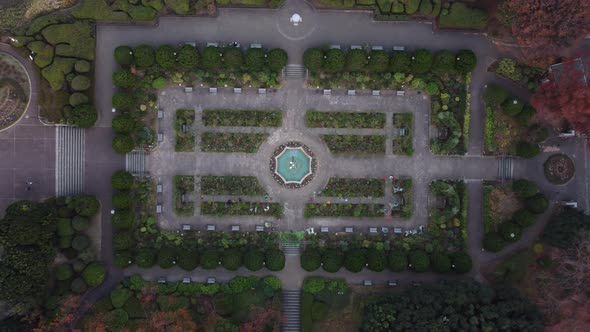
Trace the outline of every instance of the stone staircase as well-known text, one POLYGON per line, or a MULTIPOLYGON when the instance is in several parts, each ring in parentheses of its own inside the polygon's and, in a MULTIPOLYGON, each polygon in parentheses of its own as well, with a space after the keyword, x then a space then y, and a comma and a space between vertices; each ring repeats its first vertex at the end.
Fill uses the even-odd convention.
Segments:
POLYGON ((280 245, 281 249, 285 254, 286 255, 300 255, 301 251, 302 243, 299 241, 294 240, 290 240, 288 241, 282 241, 280 245))
POLYGON ((142 149, 136 149, 127 154, 126 155, 126 170, 130 173, 135 176, 144 176, 148 174, 147 169, 147 164, 146 151, 142 149))
POLYGON ((305 67, 302 65, 292 64, 286 66, 283 71, 283 76, 287 79, 306 79, 307 77, 307 71, 305 67))
POLYGON ((85 130, 81 128, 77 128, 64 126, 56 126, 56 196, 69 196, 83 193, 85 180, 85 130))
POLYGON ((297 289, 298 290, 282 290, 282 311, 283 317, 282 332, 301 332, 301 290, 297 289))
POLYGON ((512 180, 513 176, 514 165, 513 164, 513 158, 511 157, 503 157, 505 156, 498 158, 498 171, 497 178, 503 181, 506 180, 512 180))

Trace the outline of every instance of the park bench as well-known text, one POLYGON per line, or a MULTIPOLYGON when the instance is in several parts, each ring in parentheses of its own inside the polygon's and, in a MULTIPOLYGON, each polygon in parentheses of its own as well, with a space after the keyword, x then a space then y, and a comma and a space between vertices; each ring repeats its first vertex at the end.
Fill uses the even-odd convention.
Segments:
POLYGON ((391 287, 398 286, 398 281, 396 280, 389 280, 388 282, 388 286, 393 286, 391 287))
POLYGON ((187 284, 191 283, 191 278, 189 277, 184 277, 182 281, 182 283, 187 284))
POLYGON ((185 124, 183 124, 182 127, 182 131, 183 133, 187 133, 189 130, 189 126, 185 124))
POLYGON ((328 96, 332 94, 332 90, 330 89, 324 89, 323 91, 323 95, 324 95, 328 96))
POLYGON ((256 49, 260 49, 262 48, 262 44, 256 43, 252 43, 251 45, 250 43, 250 48, 256 49))
POLYGON ((158 133, 157 137, 157 141, 159 142, 163 142, 164 138, 163 134, 162 133, 158 133))
POLYGON ((187 93, 192 93, 193 91, 193 87, 184 87, 184 92, 187 93))
POLYGON ((421 282, 412 280, 411 283, 411 285, 417 287, 422 286, 422 283, 421 282))
POLYGON ((347 90, 347 95, 350 96, 355 96, 356 94, 356 90, 347 90))
POLYGON ((357 49, 362 49, 362 46, 358 45, 353 45, 349 48, 352 50, 357 49))
POLYGON ((395 51, 404 51, 405 49, 405 47, 403 46, 394 46, 393 49, 395 51))
POLYGON ((183 224, 182 227, 182 231, 189 231, 191 230, 191 226, 187 224, 183 224))
POLYGON ((387 227, 381 227, 381 232, 385 234, 389 233, 389 228, 387 227))
POLYGON ((206 46, 208 47, 210 46, 217 47, 220 45, 216 42, 207 42, 206 46))
POLYGON ((208 278, 207 279, 207 284, 214 284, 216 283, 216 279, 214 277, 210 277, 208 278))
POLYGON ((242 94, 242 88, 234 88, 233 90, 234 94, 242 94))
POLYGON ((320 231, 322 233, 328 233, 329 231, 328 227, 326 226, 321 226, 320 231))
POLYGON ((159 214, 161 214, 163 210, 162 207, 162 205, 161 204, 157 204, 156 207, 156 212, 159 214))
POLYGON ((181 202, 182 204, 186 203, 186 199, 185 194, 181 194, 181 202))
POLYGON ((161 184, 157 184, 157 193, 162 193, 163 191, 163 185, 161 184))
POLYGON ((163 119, 164 117, 164 111, 161 109, 159 109, 157 114, 158 118, 159 119, 163 119))
POLYGON ((231 227, 231 231, 240 231, 240 226, 238 225, 232 225, 231 227))
POLYGON ((372 96, 380 96, 380 90, 372 90, 372 96))
POLYGON ((403 137, 407 135, 408 131, 408 129, 404 127, 401 128, 400 127, 398 133, 400 137, 403 137))
POLYGON ((186 45, 190 45, 191 46, 196 47, 196 42, 187 42, 183 43, 186 45))
POLYGON ((372 46, 372 50, 375 51, 382 50, 384 49, 383 46, 372 46))
POLYGON ((345 227, 345 233, 353 233, 354 231, 353 227, 345 227))
POLYGON ((330 49, 341 49, 341 46, 339 45, 332 45, 331 44, 330 49))
POLYGON ((259 88, 258 90, 258 94, 261 95, 266 95, 267 91, 267 89, 265 88, 259 88))
POLYGON ((369 233, 374 233, 372 234, 378 233, 377 227, 369 227, 369 233))
POLYGON ((214 231, 216 230, 216 226, 214 225, 207 225, 206 230, 209 231, 214 231))
POLYGON ((210 87, 209 89, 209 93, 212 94, 217 94, 217 88, 215 87, 210 87))
POLYGON ((163 284, 167 282, 167 281, 166 277, 159 277, 158 279, 158 283, 163 284))
POLYGON ((403 90, 398 90, 397 92, 396 90, 396 95, 399 96, 405 96, 405 91, 403 90))
POLYGON ((255 228, 256 232, 264 232, 265 228, 264 229, 264 225, 256 225, 255 228))
POLYGON ((370 280, 364 280, 363 282, 363 286, 373 286, 373 282, 370 280))
POLYGON ((403 228, 399 227, 394 227, 394 232, 395 234, 399 234, 403 233, 403 228))

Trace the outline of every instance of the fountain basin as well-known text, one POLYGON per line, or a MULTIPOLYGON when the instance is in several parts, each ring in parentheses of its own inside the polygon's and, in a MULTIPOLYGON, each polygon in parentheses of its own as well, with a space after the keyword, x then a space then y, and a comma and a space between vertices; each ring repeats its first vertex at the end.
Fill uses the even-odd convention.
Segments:
POLYGON ((312 178, 317 167, 317 163, 311 150, 306 146, 300 143, 294 142, 289 142, 276 149, 270 164, 271 171, 276 181, 283 186, 290 188, 298 188, 307 184, 312 178))

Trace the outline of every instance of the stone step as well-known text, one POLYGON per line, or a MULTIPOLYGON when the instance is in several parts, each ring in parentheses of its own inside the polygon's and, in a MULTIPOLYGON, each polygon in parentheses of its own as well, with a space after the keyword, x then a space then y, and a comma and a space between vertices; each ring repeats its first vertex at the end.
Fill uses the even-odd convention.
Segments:
POLYGON ((144 176, 148 174, 147 169, 147 164, 146 151, 142 149, 136 149, 126 155, 126 170, 130 173, 135 176, 144 176))
POLYGON ((282 327, 283 332, 301 332, 301 290, 282 290, 282 312, 284 319, 282 327))
POLYGON ((305 67, 303 65, 291 64, 292 65, 288 65, 284 68, 283 75, 284 77, 288 79, 298 79, 307 78, 307 71, 305 67))
POLYGON ((56 173, 56 196, 68 196, 80 194, 84 192, 85 176, 85 130, 81 128, 77 128, 65 126, 58 126, 56 129, 56 159, 55 163, 56 173))

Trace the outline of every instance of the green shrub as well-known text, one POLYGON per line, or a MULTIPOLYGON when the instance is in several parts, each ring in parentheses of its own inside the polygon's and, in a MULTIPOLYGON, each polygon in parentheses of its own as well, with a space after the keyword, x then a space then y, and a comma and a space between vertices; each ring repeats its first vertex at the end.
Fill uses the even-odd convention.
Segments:
POLYGON ((135 147, 135 143, 130 135, 126 134, 116 134, 113 140, 112 145, 114 151, 119 153, 124 154, 131 152, 134 148, 135 147))
POLYGON ((138 83, 138 80, 136 76, 132 74, 129 70, 123 69, 117 69, 119 70, 114 71, 112 75, 112 80, 114 85, 118 87, 125 88, 130 88, 134 86, 138 83))
POLYGON ((133 247, 134 243, 133 235, 132 235, 131 231, 118 231, 113 234, 112 241, 112 243, 113 249, 118 250, 126 250, 132 247, 133 247))
POLYGON ((220 315, 225 316, 230 315, 235 310, 234 305, 234 298, 227 294, 219 293, 214 296, 213 301, 213 305, 216 313, 220 315))
POLYGON ((135 96, 134 95, 122 92, 118 92, 113 95, 112 100, 112 107, 116 109, 117 110, 123 110, 125 111, 130 110, 136 106, 137 104, 137 100, 135 96))
POLYGON ((288 56, 287 52, 282 49, 276 48, 271 50, 270 50, 268 54, 268 65, 271 70, 275 71, 279 71, 284 67, 287 65, 288 60, 288 56))
POLYGON ((220 49, 216 47, 212 46, 208 46, 203 50, 201 60, 201 65, 206 69, 216 69, 220 67, 221 65, 220 49))
POLYGON ((155 54, 154 50, 151 46, 145 45, 141 45, 136 47, 134 51, 134 62, 137 66, 141 68, 145 68, 153 66, 155 62, 155 54))
POLYGON ((411 66, 411 70, 413 73, 420 74, 428 72, 431 69, 433 61, 433 56, 431 51, 424 49, 419 49, 414 52, 412 61, 411 66))
POLYGON ((434 82, 429 82, 426 86, 426 91, 431 95, 438 95, 440 92, 439 87, 437 83, 433 81, 434 82))
POLYGON ((232 47, 227 47, 223 49, 223 60, 225 67, 235 70, 241 68, 244 62, 244 58, 242 50, 240 48, 232 47))
POLYGON ((133 260, 133 257, 129 251, 119 251, 114 253, 113 260, 113 265, 119 268, 125 268, 129 266, 133 260))
POLYGON ((517 143, 516 150, 516 155, 523 158, 527 158, 528 159, 533 158, 539 154, 540 152, 540 148, 537 144, 531 143, 525 141, 521 141, 517 143))
POLYGON ((549 201, 546 196, 540 193, 526 199, 526 206, 529 211, 535 214, 541 214, 547 210, 549 206, 549 201))
POLYGON ((324 57, 322 50, 315 48, 308 48, 303 55, 303 62, 305 67, 311 72, 316 72, 320 70, 323 66, 324 57))
POLYGON ((344 260, 343 256, 336 250, 332 249, 327 249, 322 255, 322 268, 327 272, 334 273, 339 271, 343 264, 344 260))
POLYGON ((485 250, 492 252, 498 252, 503 249, 506 244, 502 236, 498 233, 494 232, 490 232, 490 233, 485 234, 483 240, 483 246, 485 250))
POLYGON ((244 256, 244 264, 247 269, 251 271, 257 271, 261 269, 264 265, 264 254, 258 250, 254 249, 247 251, 244 256))
POLYGON ((458 252, 451 255, 451 260, 453 265, 452 265, 455 272, 463 274, 466 273, 470 272, 472 268, 472 260, 468 253, 462 252, 458 252))
POLYGON ((129 318, 146 318, 146 313, 141 303, 137 298, 132 296, 125 303, 122 309, 128 314, 129 318))
POLYGON ((79 232, 85 231, 90 225, 88 218, 80 216, 75 216, 72 220, 72 225, 73 229, 79 232))
POLYGON ((304 279, 303 286, 303 292, 305 292, 311 294, 315 294, 325 289, 326 283, 326 279, 325 279, 321 277, 308 277, 304 279))
POLYGON ((513 218, 512 218, 514 222, 522 227, 526 227, 530 226, 534 224, 536 219, 535 215, 533 213, 526 209, 521 209, 519 210, 513 214, 513 218))
POLYGON ((318 250, 313 248, 309 248, 311 249, 306 249, 302 254, 300 258, 301 267, 305 270, 309 272, 311 272, 317 270, 321 265, 321 258, 320 254, 318 250))
POLYGON ((419 250, 414 250, 409 253, 408 257, 409 261, 409 265, 412 270, 416 272, 425 272, 429 269, 430 265, 430 259, 428 255, 428 254, 423 251, 419 250))
POLYGON ((284 251, 274 249, 272 250, 268 250, 265 254, 265 256, 266 268, 270 270, 271 271, 280 271, 284 268, 285 264, 285 256, 283 252, 284 251))
POLYGON ((75 71, 79 73, 87 73, 90 71, 91 67, 91 63, 85 60, 79 60, 75 62, 74 67, 75 71))
POLYGON ((523 179, 519 179, 512 182, 512 190, 518 195, 523 198, 526 198, 531 197, 539 193, 539 189, 537 185, 533 182, 528 180, 523 179))
POLYGON ((408 258, 406 253, 402 251, 392 250, 394 251, 390 251, 388 258, 388 265, 390 270, 394 272, 402 272, 406 270, 408 266, 408 258))
POLYGON ((499 229, 500 233, 505 241, 508 242, 514 242, 518 241, 521 237, 522 233, 522 230, 520 226, 512 222, 505 222, 501 224, 500 223, 499 229))
POLYGON ((77 214, 86 217, 91 217, 95 215, 98 211, 99 207, 99 203, 95 196, 89 195, 81 195, 74 197, 71 203, 72 206, 75 210, 77 214))
POLYGON ((114 51, 114 55, 116 62, 120 65, 128 65, 132 64, 134 59, 133 52, 131 48, 127 46, 118 46, 114 51))
POLYGON ((190 9, 190 5, 189 0, 164 0, 167 7, 173 10, 175 14, 180 15, 184 15, 189 13, 190 9))
POLYGON ((485 11, 477 8, 469 8, 464 2, 453 2, 448 15, 443 15, 439 17, 439 26, 445 28, 475 29, 483 29, 487 26, 488 16, 485 11))
POLYGON ((500 105, 511 95, 508 91, 502 87, 494 84, 489 84, 485 89, 483 95, 483 99, 486 104, 490 106, 495 106, 500 105))
POLYGON ((133 294, 131 291, 126 288, 117 288, 113 290, 112 290, 110 294, 110 296, 111 302, 114 308, 121 308, 133 294))
POLYGON ((74 79, 70 82, 71 86, 74 91, 84 91, 90 88, 91 83, 90 79, 86 76, 82 75, 78 75, 74 77, 74 79))
POLYGON ((111 182, 113 189, 118 190, 130 190, 134 183, 134 177, 128 172, 124 170, 120 170, 113 173, 113 174, 111 178, 111 182))
POLYGON ((69 121, 75 126, 81 128, 89 128, 93 126, 96 122, 98 117, 96 110, 94 106, 89 104, 80 104, 75 106, 69 116, 69 121))
POLYGON ((65 81, 65 77, 68 73, 72 72, 74 64, 76 60, 68 58, 55 57, 52 64, 42 69, 41 73, 43 77, 49 82, 50 86, 53 91, 58 91, 62 89, 65 81))
POLYGON ((180 248, 177 253, 177 265, 181 268, 187 271, 191 271, 197 268, 199 261, 198 253, 194 249, 184 248, 180 248))
POLYGON ((369 70, 376 73, 382 73, 388 71, 390 58, 386 51, 381 50, 377 50, 372 52, 369 60, 368 67, 369 70))
POLYGON ((419 7, 419 14, 422 15, 426 16, 427 15, 431 15, 433 10, 433 6, 430 0, 422 0, 419 7))
POLYGON ((141 268, 149 268, 153 266, 156 262, 156 252, 154 249, 150 248, 142 248, 138 250, 138 251, 135 258, 136 265, 141 268))
POLYGON ((223 254, 221 261, 224 268, 230 271, 235 271, 241 267, 243 262, 242 259, 242 253, 236 248, 230 248, 232 249, 227 249, 223 254))
POLYGON ((133 214, 129 211, 116 211, 112 218, 112 225, 117 229, 129 229, 133 227, 134 225, 134 218, 133 214))
POLYGON ((265 65, 265 53, 263 49, 259 48, 248 48, 245 54, 245 64, 248 70, 253 71, 258 71, 262 70, 265 65))
POLYGON ((67 264, 60 264, 62 265, 58 265, 55 271, 55 277, 56 279, 61 281, 68 280, 74 275, 74 271, 72 269, 71 265, 67 264))
POLYGON ((323 69, 327 71, 335 72, 343 70, 345 65, 345 56, 344 52, 340 49, 331 49, 325 52, 325 58, 323 64, 323 69))
POLYGON ((60 218, 58 219, 57 220, 57 228, 56 226, 58 236, 62 237, 66 237, 71 236, 74 234, 74 230, 71 223, 71 219, 64 218, 60 218))
POLYGON ((410 52, 406 51, 394 51, 392 56, 390 59, 390 68, 393 72, 400 73, 406 73, 410 71, 410 67, 412 63, 412 56, 410 52))
POLYGON ((473 71, 477 63, 477 58, 474 52, 470 50, 464 49, 458 52, 456 59, 455 66, 456 70, 460 72, 465 74, 473 71))
POLYGON ((131 207, 132 202, 132 198, 130 192, 126 191, 119 191, 112 195, 112 204, 114 208, 119 209, 127 209, 131 207))
POLYGON ((125 327, 129 319, 128 314, 122 309, 116 309, 108 313, 104 322, 106 326, 108 331, 119 331, 125 327))
POLYGON ((159 249, 157 256, 157 262, 160 267, 164 269, 167 269, 173 267, 175 263, 176 259, 176 252, 175 248, 169 247, 164 247, 159 249))
POLYGON ((81 251, 89 247, 90 243, 89 239, 86 235, 80 234, 75 236, 74 237, 71 244, 72 248, 80 252, 81 251))
POLYGON ((349 71, 360 71, 364 70, 367 65, 368 61, 366 52, 361 49, 351 49, 346 56, 346 69, 349 71))
POLYGON ((281 282, 279 278, 275 276, 268 276, 263 278, 263 282, 267 285, 271 287, 274 291, 280 290, 281 288, 281 282))
POLYGON ((507 115, 511 116, 515 116, 519 114, 522 110, 524 106, 524 103, 520 100, 518 98, 514 97, 515 98, 507 98, 503 104, 502 105, 503 112, 507 115))
POLYGON ((433 271, 437 272, 438 273, 447 273, 451 271, 451 260, 449 256, 445 253, 438 251, 437 251, 432 254, 430 258, 433 271))
POLYGON ((308 292, 303 292, 301 300, 301 316, 302 332, 310 332, 313 324, 312 317, 312 310, 314 299, 313 294, 307 293, 308 292))
POLYGON ((448 50, 443 50, 436 53, 433 64, 432 68, 434 71, 442 73, 454 71, 456 64, 455 65, 456 59, 456 55, 452 52, 448 50))
POLYGON ((382 272, 385 268, 387 264, 387 259, 383 250, 376 250, 374 249, 369 251, 367 255, 367 264, 368 269, 377 272, 382 272))
POLYGON ((76 278, 71 282, 70 286, 70 290, 74 293, 77 294, 81 294, 85 292, 87 289, 87 285, 85 281, 81 278, 76 278))
POLYGON ((210 270, 214 269, 219 265, 220 259, 220 255, 218 251, 214 249, 207 249, 209 250, 205 250, 201 256, 201 267, 206 270, 210 270))
POLYGON ((320 302, 314 301, 312 307, 312 320, 315 321, 320 321, 326 318, 328 312, 328 308, 327 304, 320 302))
POLYGON ((197 67, 199 63, 199 52, 197 48, 191 45, 186 44, 179 48, 177 55, 177 60, 179 65, 187 69, 191 69, 197 67))
POLYGON ((344 260, 344 266, 348 271, 353 272, 360 272, 366 266, 367 260, 365 253, 359 249, 353 249, 346 253, 344 260))
POLYGON ((156 62, 163 68, 168 68, 173 67, 176 63, 176 57, 175 52, 176 52, 175 48, 169 45, 161 45, 157 50, 155 56, 156 62))
POLYGON ((531 106, 527 104, 523 107, 522 111, 515 116, 519 123, 523 125, 524 126, 528 126, 530 121, 536 114, 536 110, 531 106))
POLYGON ((92 287, 96 287, 100 285, 104 280, 106 274, 106 270, 100 263, 96 262, 92 262, 86 267, 82 273, 82 277, 88 286, 92 287))
MULTIPOLYGON (((82 104, 87 104, 89 100, 88 96, 86 94, 78 92, 74 92, 76 93, 71 94, 68 100, 69 104, 74 107, 75 107, 82 104)), ((69 112, 65 112, 65 118, 72 117, 73 109, 70 108, 69 112)))
POLYGON ((71 246, 72 236, 68 236, 64 237, 60 237, 59 240, 58 247, 61 249, 69 249, 71 246))
POLYGON ((113 117, 112 122, 112 129, 117 133, 128 134, 134 131, 136 127, 137 123, 135 119, 131 115, 127 114, 120 114, 113 117))

